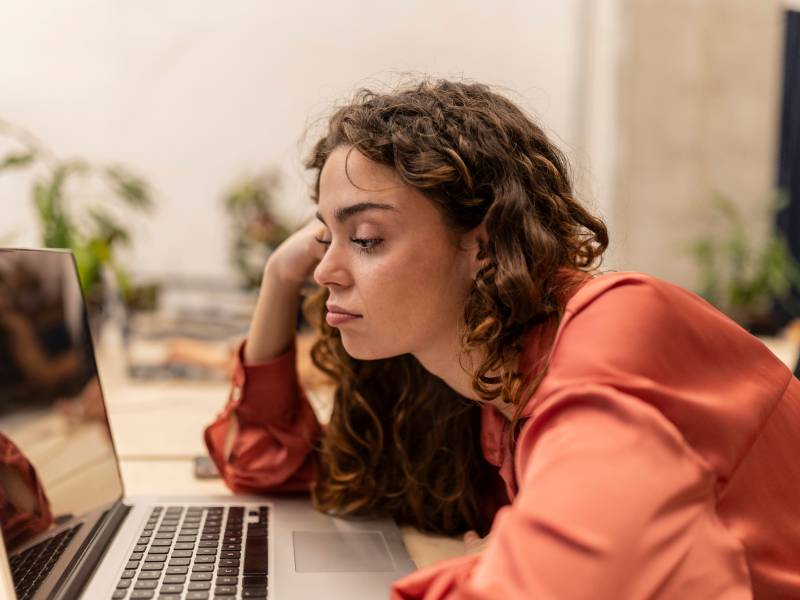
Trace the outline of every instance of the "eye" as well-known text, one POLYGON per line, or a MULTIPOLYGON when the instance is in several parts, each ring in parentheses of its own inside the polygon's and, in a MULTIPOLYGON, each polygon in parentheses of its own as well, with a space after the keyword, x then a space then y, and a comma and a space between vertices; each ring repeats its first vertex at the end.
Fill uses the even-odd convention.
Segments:
POLYGON ((368 239, 358 238, 351 238, 352 242, 357 244, 360 252, 367 253, 373 252, 376 247, 382 242, 382 238, 372 238, 368 239))
MULTIPOLYGON (((381 238, 350 238, 350 241, 357 245, 359 252, 367 254, 373 252, 376 247, 383 241, 381 238)), ((316 241, 326 247, 329 247, 332 242, 318 238, 315 238, 316 241)))

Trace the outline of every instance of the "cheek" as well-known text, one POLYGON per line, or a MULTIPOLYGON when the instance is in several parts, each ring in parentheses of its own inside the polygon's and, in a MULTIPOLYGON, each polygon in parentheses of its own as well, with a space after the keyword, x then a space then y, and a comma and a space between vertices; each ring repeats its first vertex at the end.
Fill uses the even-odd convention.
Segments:
POLYGON ((431 319, 444 317, 456 311, 460 314, 470 283, 462 280, 463 276, 452 255, 443 255, 405 252, 376 259, 369 267, 364 269, 358 285, 364 306, 371 316, 390 322, 393 326, 404 325, 411 327, 423 326, 431 319))
POLYGON ((404 311, 404 307, 409 290, 413 289, 418 283, 415 276, 415 269, 409 266, 408 261, 395 257, 377 259, 362 271, 360 280, 357 284, 362 302, 370 316, 384 320, 399 318, 404 311))

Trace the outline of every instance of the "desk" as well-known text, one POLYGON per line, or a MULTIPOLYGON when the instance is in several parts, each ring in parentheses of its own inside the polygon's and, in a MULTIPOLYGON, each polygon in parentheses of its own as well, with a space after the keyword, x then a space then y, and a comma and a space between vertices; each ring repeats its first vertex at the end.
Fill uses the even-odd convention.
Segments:
MULTIPOLYGON (((202 432, 224 405, 228 392, 228 384, 223 382, 131 382, 120 376, 120 371, 113 368, 114 360, 104 361, 102 354, 98 361, 105 394, 109 418, 120 463, 126 495, 174 494, 229 494, 229 490, 219 479, 199 480, 193 476, 193 457, 206 453, 202 432)), ((440 560, 464 554, 464 543, 459 539, 424 534, 410 527, 402 527, 401 531, 408 552, 419 568, 440 560)))

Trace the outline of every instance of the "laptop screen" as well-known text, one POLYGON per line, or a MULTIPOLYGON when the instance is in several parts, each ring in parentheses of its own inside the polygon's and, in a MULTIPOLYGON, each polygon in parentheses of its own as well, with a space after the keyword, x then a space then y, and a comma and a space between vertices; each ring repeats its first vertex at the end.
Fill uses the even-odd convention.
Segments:
POLYGON ((7 551, 11 552, 42 531, 112 503, 122 496, 122 487, 100 387, 86 311, 72 254, 60 251, 0 249, 0 522, 7 551))

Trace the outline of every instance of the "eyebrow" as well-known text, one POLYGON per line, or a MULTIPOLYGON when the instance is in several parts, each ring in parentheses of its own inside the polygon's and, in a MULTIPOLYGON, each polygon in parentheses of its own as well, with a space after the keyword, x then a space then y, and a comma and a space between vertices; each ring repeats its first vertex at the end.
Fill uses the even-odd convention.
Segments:
MULTIPOLYGON (((373 209, 399 211, 397 207, 393 205, 374 202, 361 202, 348 206, 339 208, 334 210, 334 216, 339 223, 342 223, 351 217, 361 212, 373 209)), ((319 212, 317 210, 316 216, 322 223, 327 225, 319 212)))

